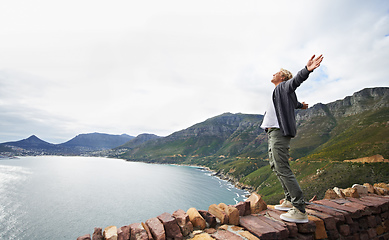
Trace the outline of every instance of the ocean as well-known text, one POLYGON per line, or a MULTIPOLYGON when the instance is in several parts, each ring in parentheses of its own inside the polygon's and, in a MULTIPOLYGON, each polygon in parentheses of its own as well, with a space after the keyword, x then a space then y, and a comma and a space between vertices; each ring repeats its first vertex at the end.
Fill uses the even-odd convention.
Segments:
POLYGON ((104 228, 113 225, 119 227, 139 222, 144 222, 165 212, 172 213, 179 209, 186 211, 192 207, 203 210, 207 210, 209 205, 222 203, 233 204, 245 200, 248 192, 236 188, 231 184, 214 176, 208 171, 197 167, 141 163, 108 158, 86 157, 41 156, 37 157, 21 157, 17 159, 0 159, 0 239, 9 240, 46 239, 50 240, 73 239, 88 233, 92 234, 95 227, 104 228))

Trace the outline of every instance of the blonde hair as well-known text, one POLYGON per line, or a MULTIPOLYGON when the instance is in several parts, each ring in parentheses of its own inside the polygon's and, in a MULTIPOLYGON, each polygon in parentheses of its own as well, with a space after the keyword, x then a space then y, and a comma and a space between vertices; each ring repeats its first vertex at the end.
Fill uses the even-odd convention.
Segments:
POLYGON ((284 77, 284 80, 282 81, 286 81, 292 78, 293 76, 291 72, 285 69, 281 68, 280 71, 281 72, 283 77, 284 77))

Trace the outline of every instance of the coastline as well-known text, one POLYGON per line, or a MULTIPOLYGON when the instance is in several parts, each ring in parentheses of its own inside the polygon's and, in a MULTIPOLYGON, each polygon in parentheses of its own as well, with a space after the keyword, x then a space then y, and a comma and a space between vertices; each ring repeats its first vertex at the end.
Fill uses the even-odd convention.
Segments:
POLYGON ((255 192, 255 188, 252 186, 246 185, 239 182, 239 180, 221 171, 217 171, 213 170, 206 166, 198 165, 177 164, 176 164, 170 164, 168 165, 182 166, 195 167, 201 170, 210 172, 212 177, 213 176, 214 176, 221 180, 226 181, 232 184, 235 188, 246 191, 247 193, 247 198, 251 193, 255 192))

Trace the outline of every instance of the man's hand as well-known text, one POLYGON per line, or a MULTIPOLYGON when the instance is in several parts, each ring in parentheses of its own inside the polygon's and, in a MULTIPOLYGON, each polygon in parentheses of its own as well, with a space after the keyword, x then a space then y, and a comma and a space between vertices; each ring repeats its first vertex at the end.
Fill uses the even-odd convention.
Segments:
POLYGON ((308 104, 307 104, 304 102, 302 102, 303 107, 300 109, 307 109, 308 108, 308 104))
POLYGON ((316 59, 314 54, 308 62, 306 66, 308 71, 312 71, 318 67, 319 67, 321 62, 322 62, 323 58, 322 54, 318 57, 316 59))

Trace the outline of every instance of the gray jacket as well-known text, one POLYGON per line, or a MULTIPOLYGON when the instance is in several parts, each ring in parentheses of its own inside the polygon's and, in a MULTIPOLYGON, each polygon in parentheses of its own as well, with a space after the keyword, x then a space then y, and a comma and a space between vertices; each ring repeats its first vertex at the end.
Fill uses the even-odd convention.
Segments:
POLYGON ((302 108, 303 104, 298 101, 296 96, 295 91, 301 84, 304 81, 309 77, 310 72, 305 68, 299 71, 294 77, 287 81, 281 83, 277 85, 273 92, 272 96, 275 109, 279 125, 282 131, 284 136, 294 137, 296 134, 296 130, 295 109, 302 108))

